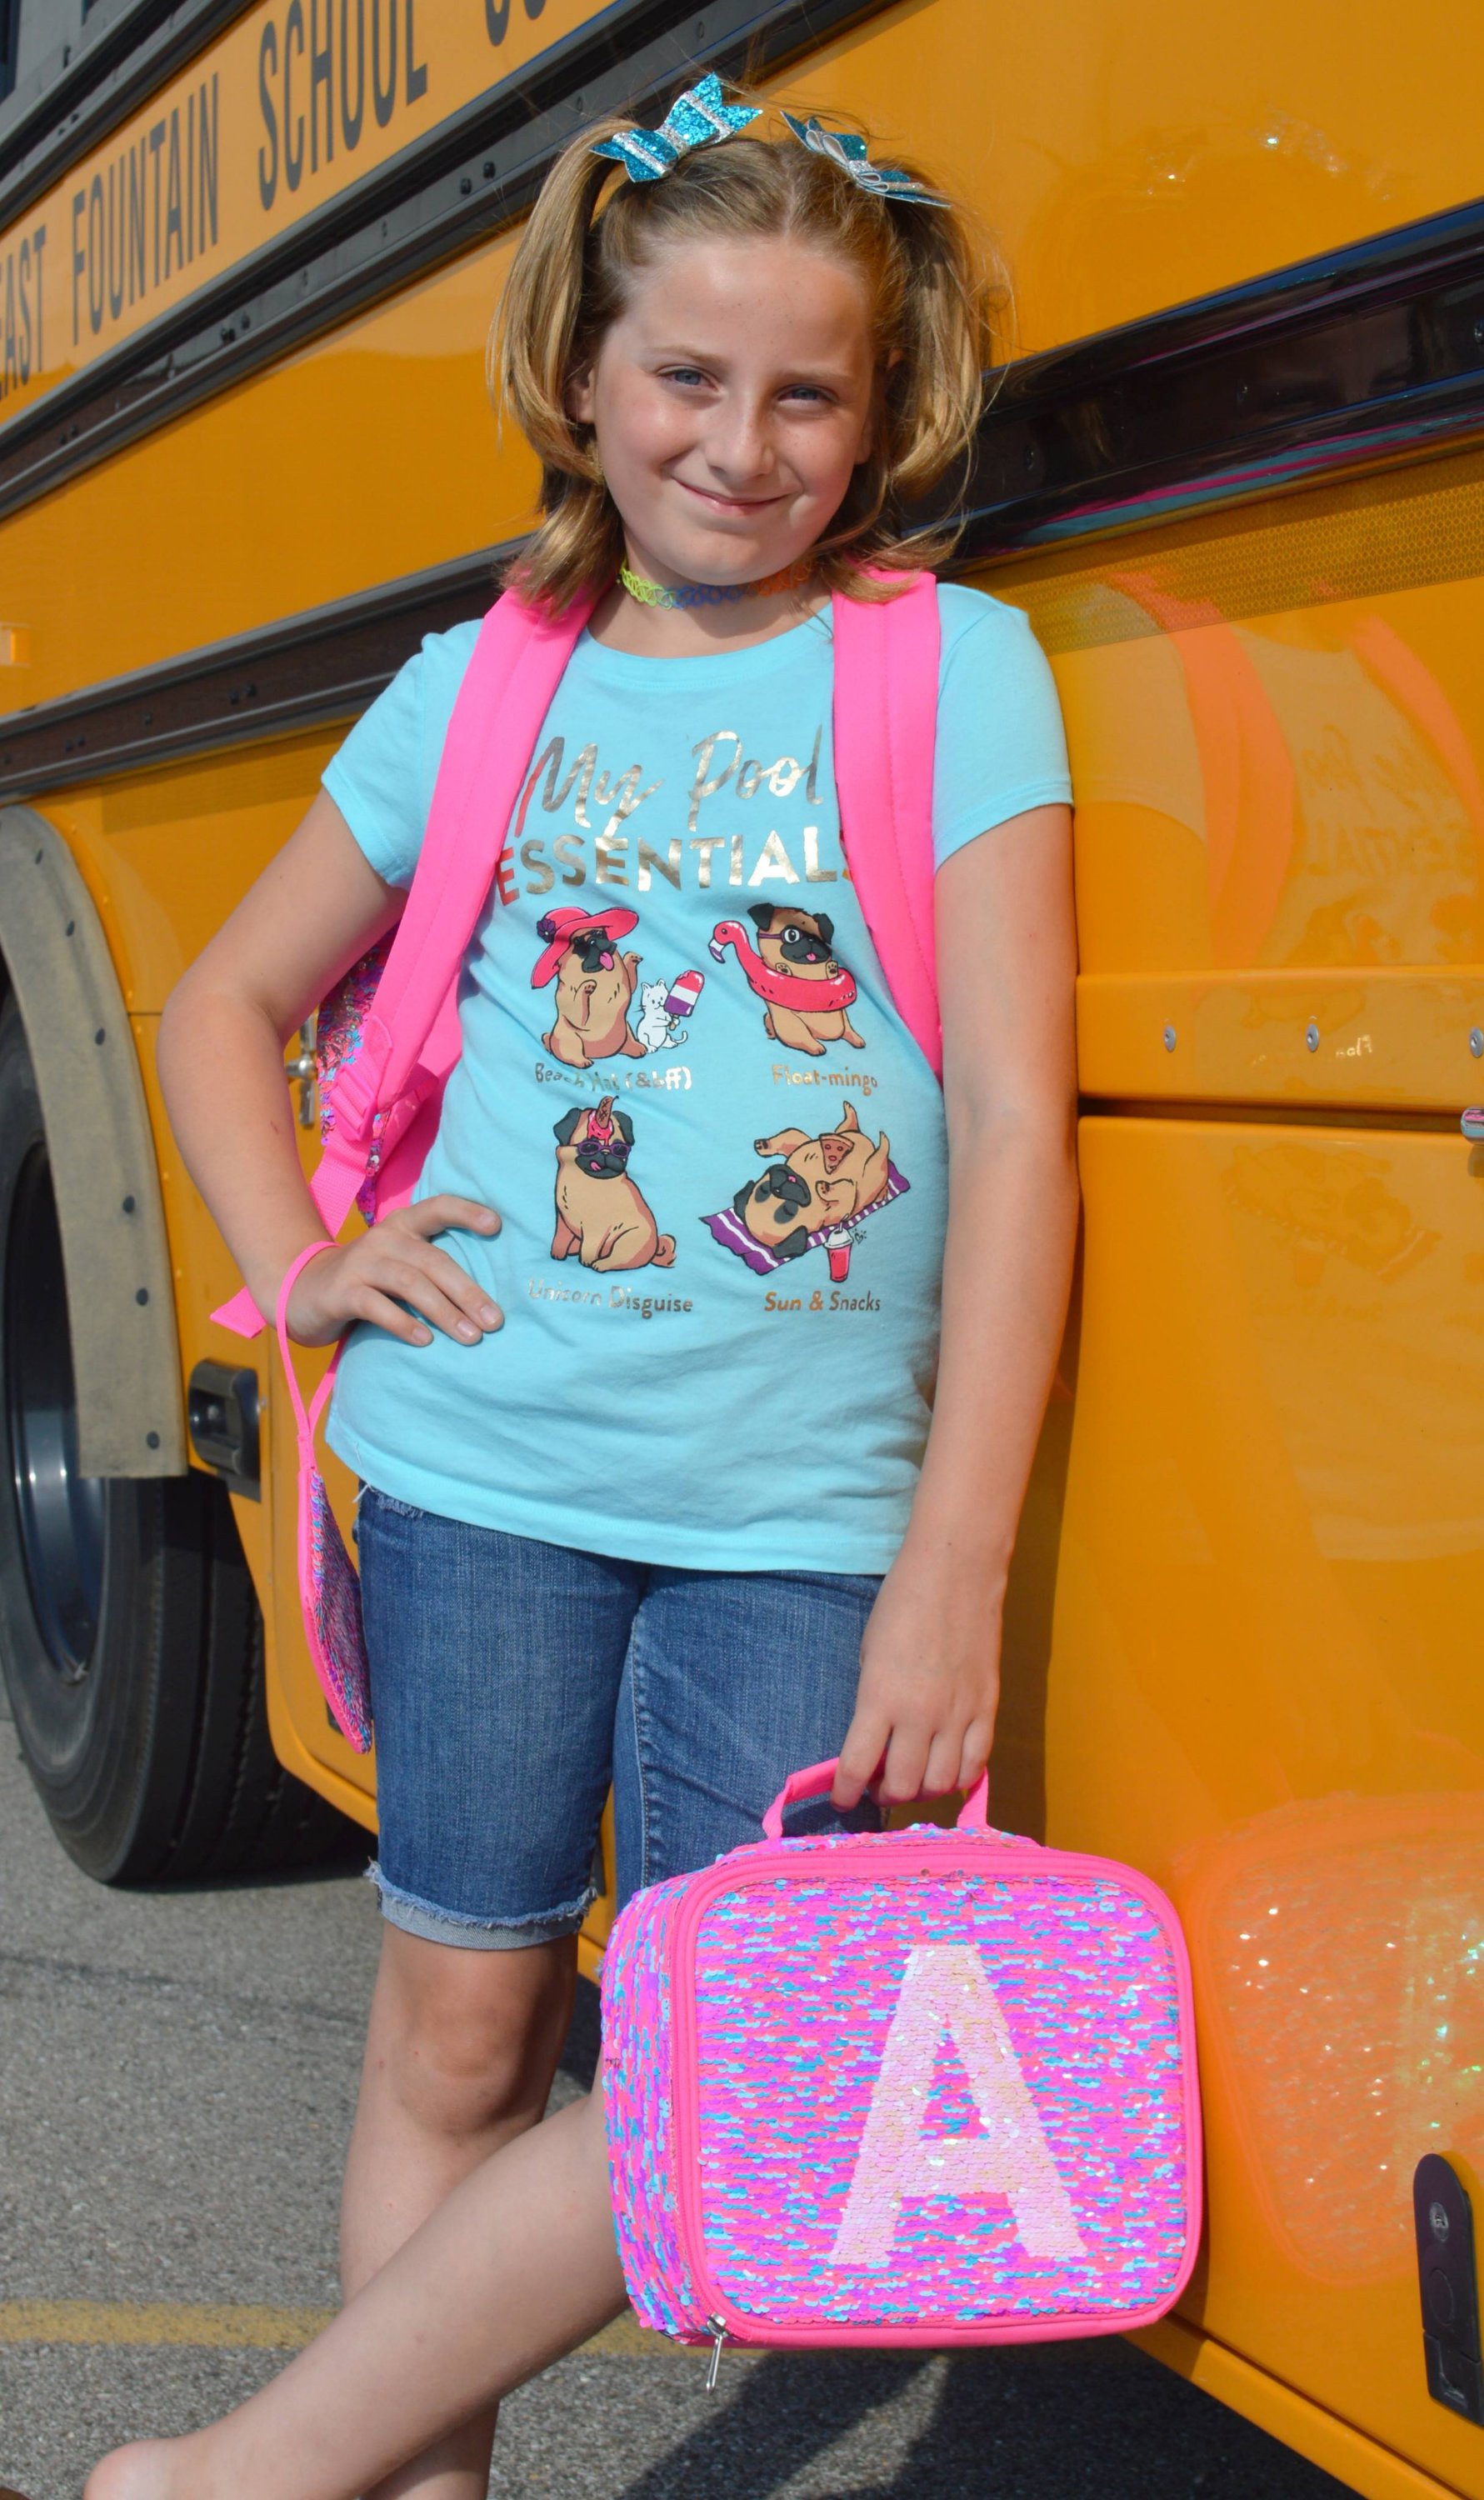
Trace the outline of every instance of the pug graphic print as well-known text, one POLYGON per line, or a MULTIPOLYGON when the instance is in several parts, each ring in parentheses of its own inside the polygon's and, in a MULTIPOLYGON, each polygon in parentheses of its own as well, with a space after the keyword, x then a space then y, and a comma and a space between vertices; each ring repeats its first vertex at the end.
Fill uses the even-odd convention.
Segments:
POLYGON ((557 1144, 556 1221, 550 1255, 558 1261, 576 1254, 584 1267, 605 1269, 672 1265, 676 1251, 674 1235, 659 1234, 654 1218, 627 1169, 634 1138, 633 1122, 609 1094, 595 1107, 569 1109, 555 1125, 557 1144))
MULTIPOLYGON (((655 663, 580 639, 536 745, 460 987, 461 1050, 417 1196, 452 1191, 497 1208, 499 1233, 440 1238, 502 1307, 506 1324, 472 1349, 442 1335, 416 1348, 363 1326, 347 1340, 329 1431, 339 1455, 387 1493, 448 1516, 622 1557, 699 1567, 884 1571, 901 1541, 925 1437, 935 1370, 946 1191, 942 1101, 935 1076, 894 1009, 842 852, 833 773, 831 640, 826 617, 742 649, 655 663)), ((1022 807, 1066 795, 1059 717, 1019 614, 971 591, 943 588, 943 706, 934 811, 940 855, 1022 807)), ((373 866, 394 883, 411 878, 447 720, 477 627, 430 639, 332 758, 324 781, 373 866)))

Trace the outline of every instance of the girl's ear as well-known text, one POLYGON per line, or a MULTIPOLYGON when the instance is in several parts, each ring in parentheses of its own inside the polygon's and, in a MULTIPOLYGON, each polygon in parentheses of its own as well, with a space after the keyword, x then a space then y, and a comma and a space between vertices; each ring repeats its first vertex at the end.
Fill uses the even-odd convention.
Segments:
POLYGON ((591 365, 582 368, 570 378, 564 393, 564 406, 566 413, 574 422, 590 425, 594 422, 594 386, 591 365))

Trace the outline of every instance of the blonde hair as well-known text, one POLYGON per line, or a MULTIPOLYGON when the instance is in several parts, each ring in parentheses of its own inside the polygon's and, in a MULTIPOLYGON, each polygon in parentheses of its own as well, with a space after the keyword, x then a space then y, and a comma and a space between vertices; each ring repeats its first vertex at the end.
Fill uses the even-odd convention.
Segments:
POLYGON ((865 577, 865 566, 889 575, 941 563, 958 536, 953 516, 913 526, 908 508, 940 482, 973 439, 989 347, 990 281, 961 209, 893 201, 867 192, 838 164, 795 141, 741 136, 688 152, 661 180, 641 183, 591 151, 595 141, 632 127, 633 116, 614 114, 591 124, 557 159, 540 194, 514 258, 491 338, 491 384, 541 459, 540 523, 512 574, 524 597, 558 611, 579 591, 610 580, 623 557, 622 524, 604 478, 591 430, 567 414, 567 394, 626 305, 630 279, 666 245, 705 237, 779 237, 803 241, 864 274, 874 311, 880 408, 873 446, 815 553, 825 585, 864 598, 890 596, 890 586, 865 577))

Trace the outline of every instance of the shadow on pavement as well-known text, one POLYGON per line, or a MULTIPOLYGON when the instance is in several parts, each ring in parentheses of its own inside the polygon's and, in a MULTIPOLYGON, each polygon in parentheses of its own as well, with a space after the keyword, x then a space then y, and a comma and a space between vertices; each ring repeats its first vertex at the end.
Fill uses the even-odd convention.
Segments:
POLYGON ((1115 2493, 1150 2500, 1344 2500, 1343 2487, 1182 2381, 1115 2339, 1074 2346, 1011 2348, 947 2356, 874 2353, 781 2355, 752 2365, 723 2413, 623 2489, 627 2500, 765 2500, 802 2477, 819 2500, 870 2492, 873 2500, 1110 2500, 1115 2493), (870 2417, 901 2398, 923 2373, 937 2383, 927 2422, 881 2471, 872 2471, 870 2417), (852 2453, 837 2481, 821 2465, 829 2449, 848 2440, 852 2453))
MULTIPOLYGON (((1008 2347, 954 2354, 815 2352, 731 2362, 723 2357, 720 2388, 702 2420, 662 2458, 622 2488, 621 2500, 767 2500, 799 2481, 818 2500, 868 2492, 878 2500, 1346 2500, 1343 2486, 1115 2336, 1072 2344, 1008 2347), (827 2457, 836 2446, 847 2451, 836 2480, 827 2457), (913 2418, 904 2453, 902 2414, 913 2418), (883 2418, 897 2408, 897 2428, 883 2418)), ((600 1990, 580 1980, 561 2070, 580 2089, 590 2089, 600 2046, 600 1990)))

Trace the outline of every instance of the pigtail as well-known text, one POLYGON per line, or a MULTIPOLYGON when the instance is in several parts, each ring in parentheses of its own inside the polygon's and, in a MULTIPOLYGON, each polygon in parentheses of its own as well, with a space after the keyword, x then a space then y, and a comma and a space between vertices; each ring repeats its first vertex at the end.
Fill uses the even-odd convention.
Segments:
POLYGON ((939 483, 972 444, 981 411, 984 369, 991 355, 991 291, 982 251, 976 249, 962 214, 955 209, 920 208, 890 202, 885 205, 895 227, 906 273, 900 330, 901 359, 886 378, 894 440, 893 495, 908 505, 939 483))
POLYGON ((955 206, 931 208, 887 202, 904 277, 897 329, 897 359, 885 377, 886 475, 872 563, 887 573, 916 567, 937 570, 950 557, 961 528, 961 496, 968 475, 967 459, 982 413, 984 372, 993 355, 993 311, 1006 291, 991 280, 992 255, 955 206), (929 525, 913 517, 923 501, 956 471, 958 491, 929 525))
POLYGON ((593 227, 605 189, 623 178, 612 163, 593 155, 594 142, 628 127, 631 117, 615 113, 591 125, 560 154, 542 188, 520 241, 489 338, 488 382, 499 409, 508 409, 541 462, 539 566, 517 562, 511 581, 539 603, 558 611, 581 590, 615 570, 623 552, 621 526, 607 491, 591 432, 567 414, 568 389, 614 311, 594 300, 593 227))
MULTIPOLYGON (((863 197, 843 173, 835 177, 842 231, 859 237, 873 222, 877 228, 876 325, 883 365, 877 440, 816 553, 825 582, 851 597, 874 602, 895 596, 891 576, 940 568, 951 555, 962 526, 957 498, 924 521, 913 510, 968 454, 982 409, 984 368, 992 352, 992 311, 1006 295, 994 255, 956 204, 863 197)), ((937 188, 928 176, 891 151, 891 163, 924 188, 937 188)))

